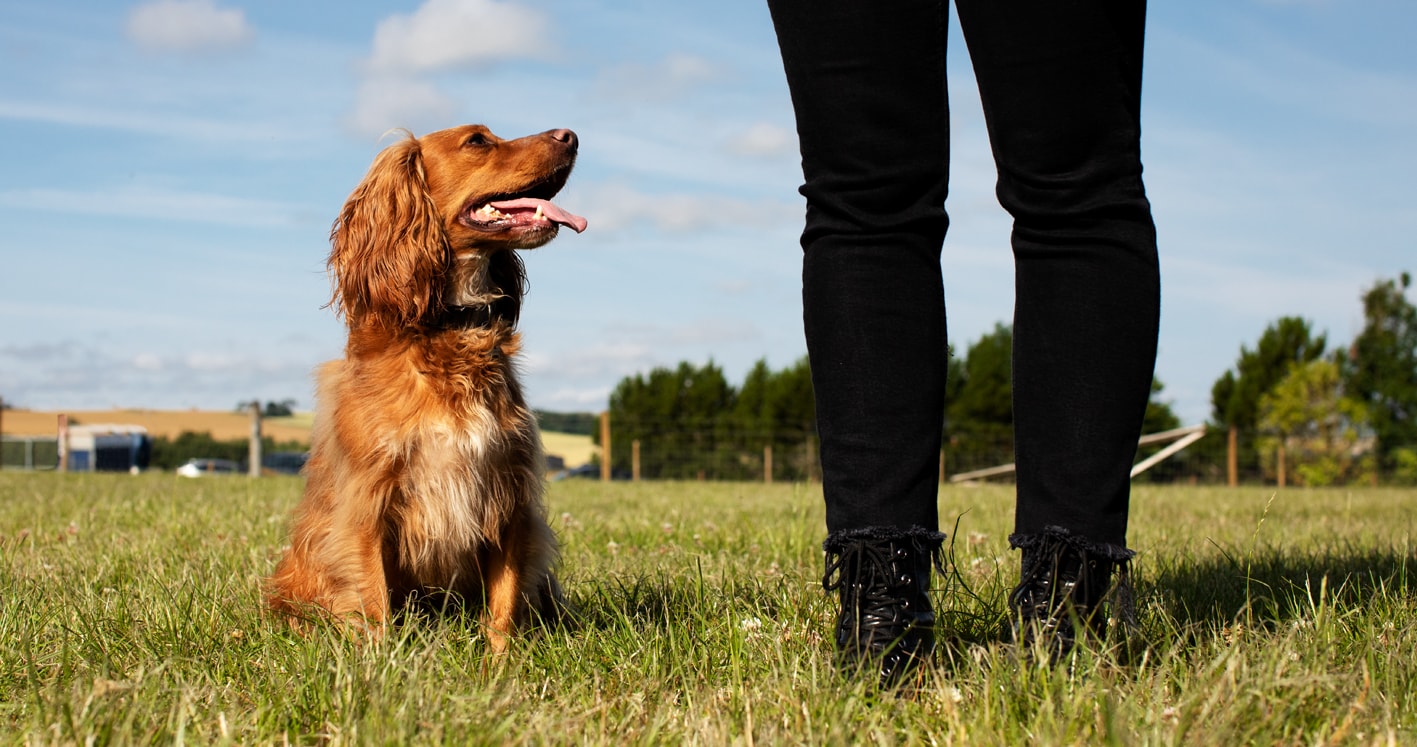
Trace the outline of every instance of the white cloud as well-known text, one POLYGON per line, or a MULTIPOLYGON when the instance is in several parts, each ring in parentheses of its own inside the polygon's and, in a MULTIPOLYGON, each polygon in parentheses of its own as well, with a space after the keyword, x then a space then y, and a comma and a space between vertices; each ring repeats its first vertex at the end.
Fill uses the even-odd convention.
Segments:
POLYGON ((796 151, 796 136, 794 132, 786 128, 763 122, 754 124, 728 141, 727 146, 730 152, 741 155, 756 156, 773 156, 796 151))
POLYGON ((356 93, 355 109, 347 116, 346 125, 350 131, 361 137, 378 137, 395 128, 405 128, 417 134, 446 125, 457 114, 457 106, 453 99, 428 82, 397 76, 380 75, 364 80, 356 93))
POLYGON ((142 186, 126 186, 110 190, 77 190, 38 188, 11 190, 0 193, 0 207, 84 215, 91 215, 247 226, 289 226, 297 223, 296 208, 280 202, 189 191, 182 191, 142 186))
POLYGON ((368 62, 370 69, 377 72, 416 72, 485 65, 508 59, 536 59, 548 56, 552 48, 547 37, 550 22, 542 12, 510 2, 491 0, 428 0, 410 15, 397 14, 380 21, 375 32, 372 54, 368 62))
POLYGON ((164 364, 160 356, 152 353, 140 353, 132 357, 131 364, 134 369, 141 371, 159 372, 164 368, 164 364))
POLYGON ((25 122, 36 122, 74 127, 106 129, 187 141, 256 143, 291 142, 302 138, 303 134, 266 122, 262 123, 235 121, 213 117, 198 118, 170 112, 126 110, 80 104, 0 100, 0 118, 25 122))
POLYGON ((1235 258, 1245 256, 1248 246, 1225 243, 1217 246, 1203 256, 1187 256, 1176 252, 1162 257, 1167 297, 1164 302, 1188 308, 1209 308, 1222 311, 1238 322, 1237 327, 1245 330, 1287 314, 1298 314, 1314 320, 1341 337, 1348 333, 1344 321, 1361 312, 1358 289, 1371 285, 1377 274, 1352 264, 1336 260, 1315 261, 1313 257, 1290 257, 1263 267, 1237 264, 1235 258))
POLYGON ((165 355, 151 352, 124 354, 96 345, 68 340, 44 345, 0 346, 0 369, 8 400, 33 409, 64 408, 80 409, 115 406, 170 408, 197 406, 211 407, 248 398, 278 400, 292 397, 300 401, 309 401, 310 373, 315 363, 309 350, 282 355, 263 350, 244 352, 192 351, 165 355))
POLYGON ((186 52, 206 52, 234 48, 249 42, 255 36, 252 28, 247 24, 242 10, 219 8, 213 0, 156 0, 134 7, 129 13, 126 30, 129 39, 140 46, 155 51, 186 52))
POLYGON ((538 402, 542 405, 541 409, 548 409, 554 411, 563 411, 567 410, 576 411, 590 409, 599 410, 605 407, 613 387, 600 386, 589 388, 564 388, 553 391, 543 396, 538 397, 538 402))
POLYGON ((674 97, 688 90, 720 78, 721 72, 718 67, 709 61, 697 56, 680 53, 674 53, 651 65, 632 63, 609 67, 601 71, 595 86, 598 95, 623 99, 660 100, 674 97))
POLYGON ((591 346, 570 350, 554 355, 532 350, 522 356, 523 366, 529 375, 552 379, 591 379, 622 375, 626 372, 650 367, 656 363, 654 346, 636 341, 604 341, 591 346))

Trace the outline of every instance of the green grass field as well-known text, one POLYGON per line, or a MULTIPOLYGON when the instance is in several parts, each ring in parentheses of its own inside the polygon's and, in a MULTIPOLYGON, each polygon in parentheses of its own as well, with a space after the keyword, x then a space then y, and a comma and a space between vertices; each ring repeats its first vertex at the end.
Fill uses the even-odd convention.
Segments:
POLYGON ((1035 664, 1001 641, 1005 597, 1016 575, 1017 555, 1006 551, 1013 499, 1007 488, 943 488, 940 514, 953 539, 951 577, 937 580, 942 642, 937 662, 913 697, 889 697, 834 671, 828 625, 833 605, 820 589, 822 517, 819 488, 792 485, 562 482, 550 486, 551 519, 564 543, 561 576, 579 615, 575 624, 519 638, 507 656, 492 658, 474 619, 411 618, 377 644, 359 644, 328 628, 302 638, 260 613, 258 584, 272 566, 301 483, 293 478, 185 480, 173 477, 2 473, 0 485, 0 744, 193 744, 630 744, 1417 744, 1417 491, 1371 489, 1347 491, 1138 487, 1131 531, 1141 628, 1128 647, 1081 651, 1072 667, 1035 664))

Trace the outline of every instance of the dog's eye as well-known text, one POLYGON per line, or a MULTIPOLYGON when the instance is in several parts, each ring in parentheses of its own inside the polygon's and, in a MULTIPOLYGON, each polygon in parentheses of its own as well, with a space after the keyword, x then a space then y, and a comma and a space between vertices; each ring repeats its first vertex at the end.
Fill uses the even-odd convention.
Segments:
POLYGON ((463 144, 465 146, 483 146, 488 145, 490 141, 481 133, 474 133, 465 140, 463 144))

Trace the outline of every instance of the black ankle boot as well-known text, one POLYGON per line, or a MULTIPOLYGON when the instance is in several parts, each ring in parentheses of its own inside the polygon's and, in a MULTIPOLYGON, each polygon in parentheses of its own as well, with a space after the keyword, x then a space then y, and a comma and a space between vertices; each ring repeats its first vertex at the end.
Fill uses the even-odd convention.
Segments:
POLYGON ((935 616, 928 595, 932 566, 939 568, 943 534, 918 528, 872 527, 833 533, 823 544, 827 562, 822 587, 827 591, 839 590, 841 607, 835 633, 839 662, 844 669, 855 670, 869 666, 878 671, 884 688, 899 684, 933 653, 935 616))
POLYGON ((1054 661, 1064 657, 1074 648, 1080 636, 1090 635, 1099 640, 1105 638, 1109 615, 1127 626, 1135 625, 1130 578, 1130 561, 1134 552, 1116 546, 1093 544, 1059 527, 1048 527, 1042 534, 1010 536, 1011 546, 1022 550, 1021 582, 1009 596, 1013 639, 1028 649, 1040 640, 1054 661), (1115 586, 1112 581, 1114 571, 1118 574, 1115 586))

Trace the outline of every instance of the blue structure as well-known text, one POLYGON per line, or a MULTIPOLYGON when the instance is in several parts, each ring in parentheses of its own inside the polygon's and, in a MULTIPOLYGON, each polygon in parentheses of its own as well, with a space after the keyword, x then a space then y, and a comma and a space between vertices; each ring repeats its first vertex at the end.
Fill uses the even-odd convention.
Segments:
POLYGON ((75 471, 135 472, 147 469, 151 458, 152 440, 144 427, 132 425, 78 425, 69 428, 68 470, 75 471))

